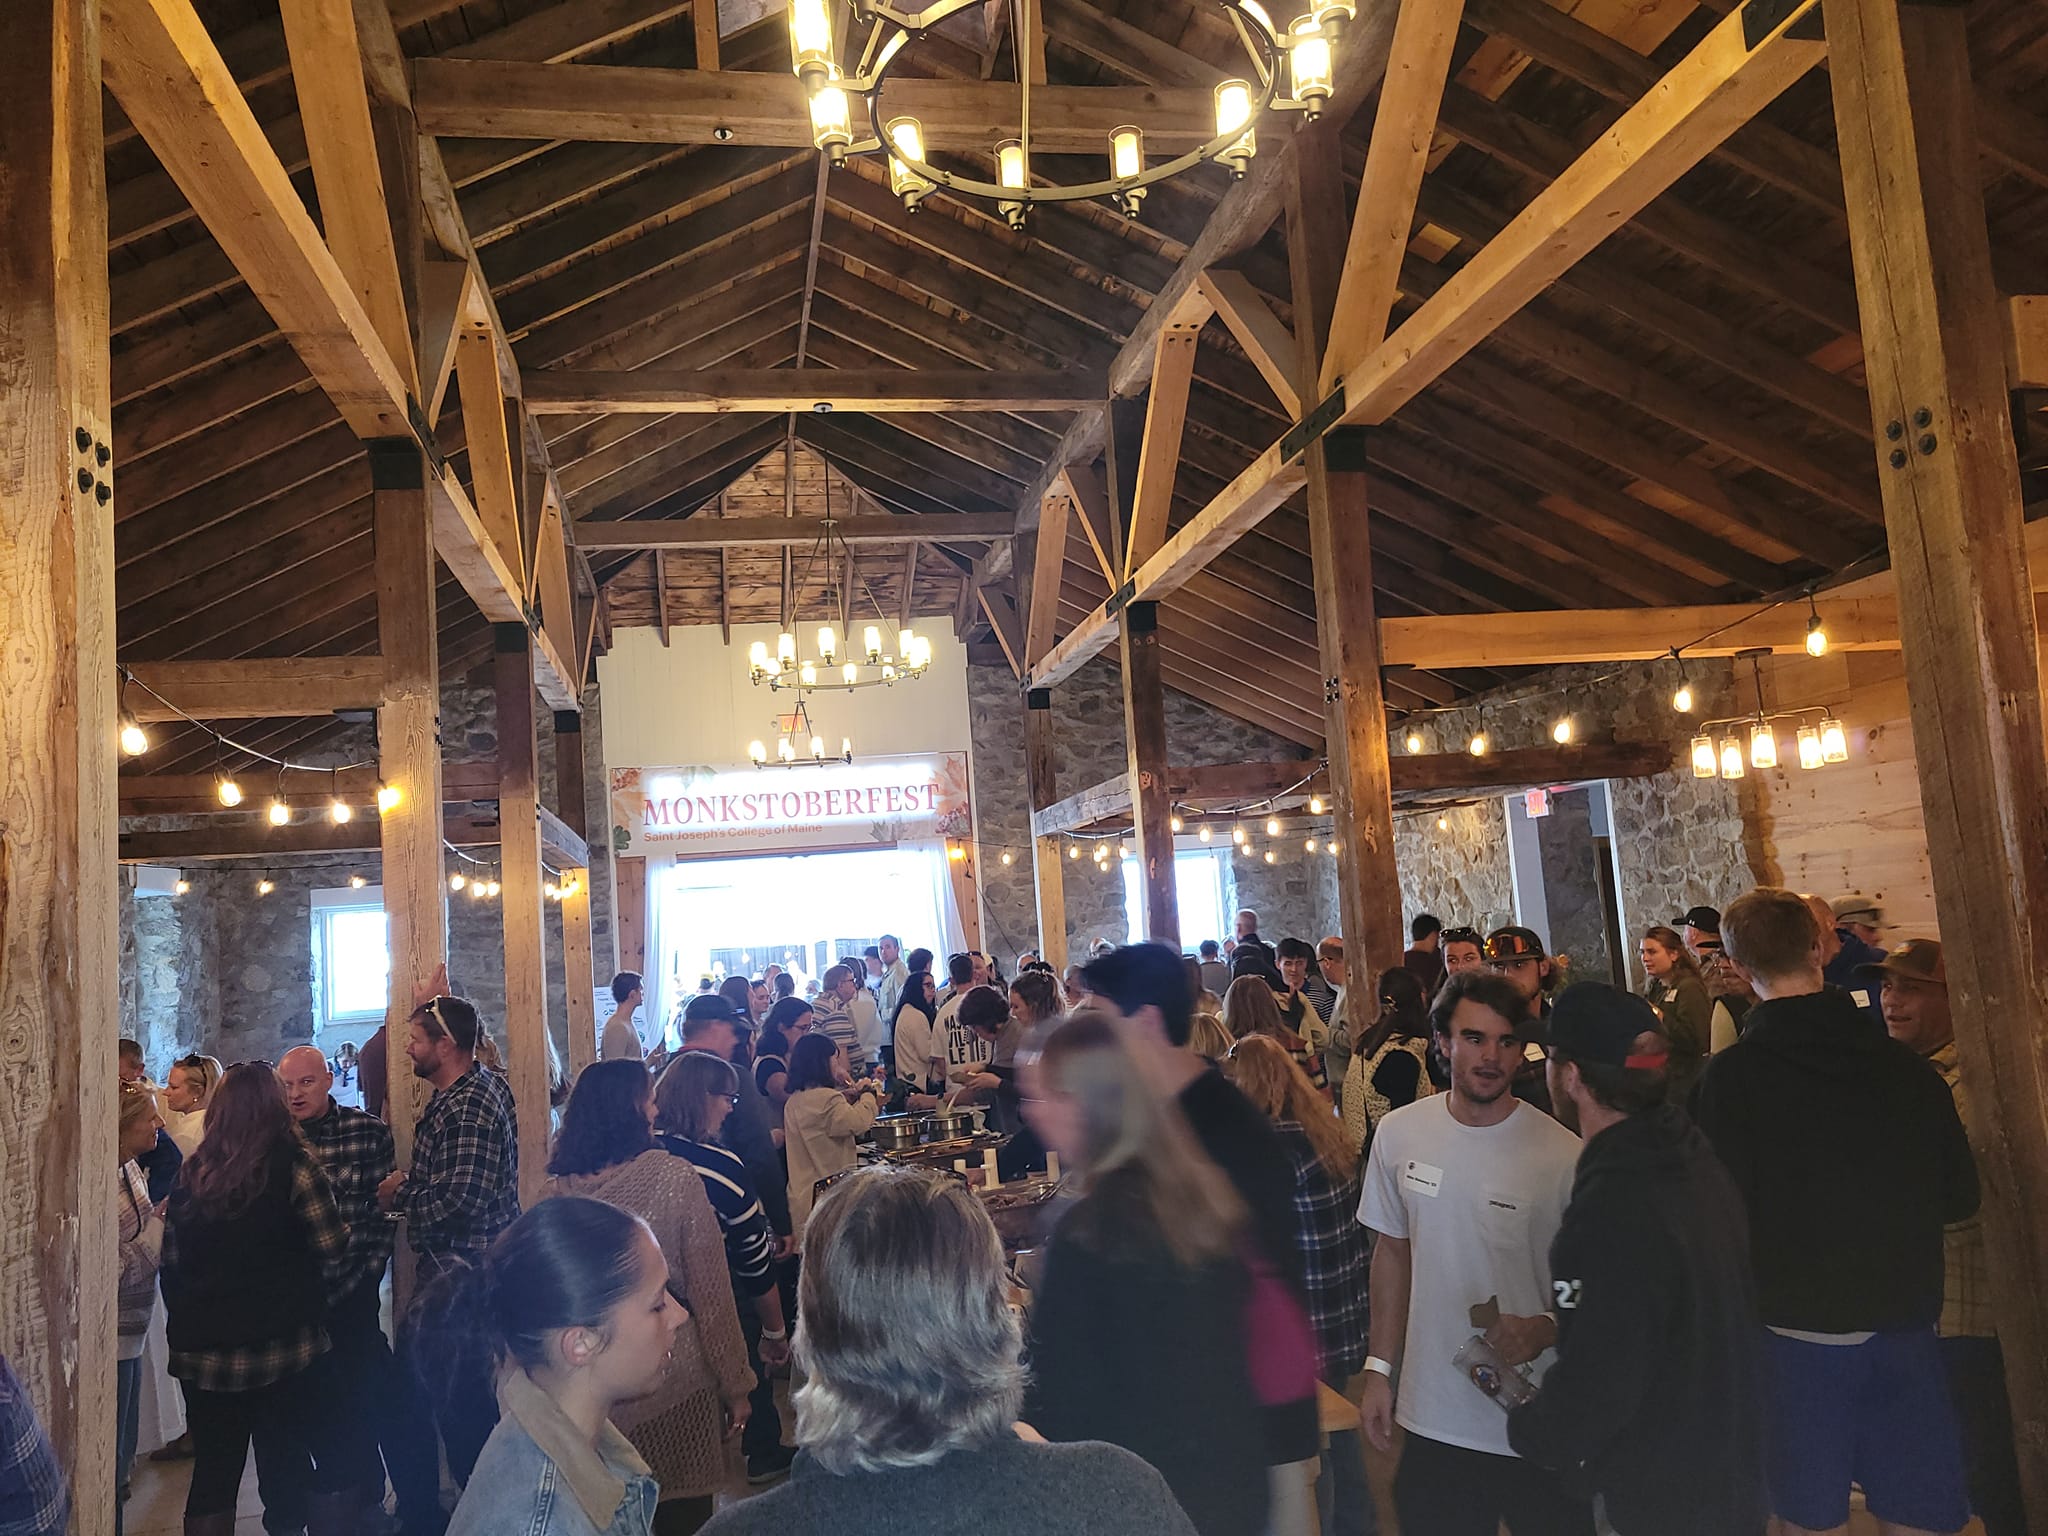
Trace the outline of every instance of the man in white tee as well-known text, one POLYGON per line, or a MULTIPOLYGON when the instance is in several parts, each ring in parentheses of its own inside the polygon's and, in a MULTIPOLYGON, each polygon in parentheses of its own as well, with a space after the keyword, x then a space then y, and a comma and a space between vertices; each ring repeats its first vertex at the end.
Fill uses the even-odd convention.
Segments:
POLYGON ((1513 1536, 1591 1536, 1592 1511, 1509 1448, 1506 1412, 1452 1362, 1458 1351, 1480 1332, 1510 1364, 1529 1362, 1538 1381, 1552 1359, 1555 1325, 1548 1254, 1569 1200, 1580 1143, 1569 1131, 1510 1092, 1523 1047, 1515 1030, 1527 1004, 1511 981, 1488 972, 1453 976, 1432 1006, 1432 1023, 1452 1076, 1451 1090, 1397 1110, 1381 1121, 1372 1141, 1359 1219, 1378 1234, 1371 1267, 1371 1351, 1363 1409, 1365 1432, 1382 1451, 1390 1448, 1395 1420, 1408 1432, 1394 1490, 1402 1536, 1493 1536, 1503 1520, 1513 1536), (1471 1316, 1475 1307, 1502 1320, 1490 1327, 1471 1316))
POLYGON ((909 972, 902 955, 900 938, 892 934, 883 934, 877 943, 882 970, 876 984, 879 1016, 886 1022, 894 1019, 909 972))

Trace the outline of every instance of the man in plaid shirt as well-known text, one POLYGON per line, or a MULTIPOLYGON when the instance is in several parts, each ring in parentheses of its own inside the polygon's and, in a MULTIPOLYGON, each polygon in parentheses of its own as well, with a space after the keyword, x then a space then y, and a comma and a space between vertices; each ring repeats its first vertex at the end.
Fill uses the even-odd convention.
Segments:
POLYGON ((457 1258, 479 1255, 518 1215, 518 1161, 515 1109, 506 1079, 477 1065, 475 1050, 480 1025, 473 1006, 460 998, 438 995, 414 1011, 406 1047, 415 1074, 435 1088, 416 1125, 412 1168, 389 1175, 377 1188, 379 1206, 406 1218, 410 1243, 430 1275, 457 1258))
POLYGON ((4 1356, 0 1356, 0 1536, 60 1536, 69 1529, 71 1509, 69 1487, 25 1390, 4 1356))
MULTIPOLYGON (((337 1104, 332 1096, 333 1075, 324 1054, 311 1045, 288 1050, 277 1067, 289 1110, 326 1173, 348 1236, 342 1276, 331 1302, 327 1326, 346 1399, 350 1455, 357 1472, 356 1482, 371 1502, 381 1502, 384 1478, 378 1443, 398 1440, 397 1425, 380 1422, 379 1404, 391 1402, 396 1389, 395 1362, 379 1321, 379 1286, 394 1245, 395 1225, 378 1204, 377 1188, 395 1169, 393 1134, 384 1122, 362 1111, 337 1104)), ((288 1519, 279 1528, 295 1528, 288 1519)))

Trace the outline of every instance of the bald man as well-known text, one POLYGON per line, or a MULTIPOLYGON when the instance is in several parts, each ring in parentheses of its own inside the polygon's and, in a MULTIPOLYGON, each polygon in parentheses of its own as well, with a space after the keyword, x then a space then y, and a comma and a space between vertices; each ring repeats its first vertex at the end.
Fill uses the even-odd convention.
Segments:
MULTIPOLYGON (((345 1398, 349 1453, 356 1472, 351 1481, 368 1503, 382 1504, 384 1479, 379 1442, 391 1456, 395 1443, 409 1437, 388 1420, 384 1405, 400 1403, 394 1359, 379 1320, 379 1286, 394 1247, 395 1223, 378 1205, 376 1188, 395 1168, 394 1137, 383 1120, 333 1100, 333 1073, 321 1050, 304 1044, 287 1051, 276 1068, 292 1116, 325 1171, 349 1235, 343 1271, 330 1304, 326 1325, 345 1398)), ((409 1494, 417 1525, 423 1496, 418 1490, 432 1474, 423 1467, 413 1468, 412 1487, 407 1486, 405 1453, 400 1451, 392 1467, 404 1515, 409 1494)), ((306 1486, 303 1478, 278 1479, 285 1486, 306 1486)), ((269 1480, 259 1457, 259 1480, 269 1480)))

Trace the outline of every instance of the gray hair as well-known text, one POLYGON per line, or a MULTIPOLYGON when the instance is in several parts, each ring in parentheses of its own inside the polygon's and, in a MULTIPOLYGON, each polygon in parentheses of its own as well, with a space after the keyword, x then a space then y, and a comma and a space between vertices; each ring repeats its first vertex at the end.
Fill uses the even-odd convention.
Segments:
POLYGON ((921 1169, 879 1167, 852 1174, 825 1195, 807 1222, 794 1354, 805 1381, 793 1394, 799 1442, 826 1471, 841 1473, 933 1464, 953 1451, 989 1444, 1008 1434, 1020 1411, 1025 1387, 1021 1326, 1009 1303, 1001 1240, 980 1201, 958 1180, 921 1169))

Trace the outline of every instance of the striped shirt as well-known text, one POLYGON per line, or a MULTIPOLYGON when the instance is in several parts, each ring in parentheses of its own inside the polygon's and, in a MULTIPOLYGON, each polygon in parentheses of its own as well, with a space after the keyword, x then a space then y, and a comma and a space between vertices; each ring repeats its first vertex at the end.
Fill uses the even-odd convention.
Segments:
POLYGON ((740 1290, 748 1297, 758 1297, 776 1286, 773 1264, 774 1235, 756 1193, 752 1178, 741 1158, 721 1145, 693 1140, 664 1131, 656 1139, 665 1150, 688 1161, 698 1170, 704 1190, 724 1232, 729 1268, 740 1290))

